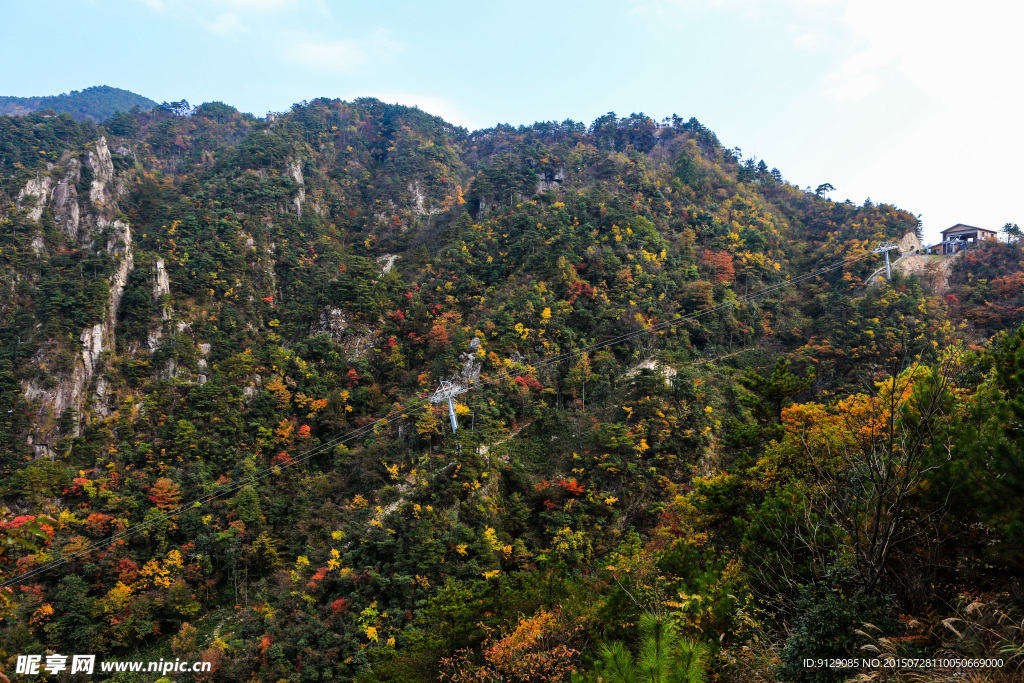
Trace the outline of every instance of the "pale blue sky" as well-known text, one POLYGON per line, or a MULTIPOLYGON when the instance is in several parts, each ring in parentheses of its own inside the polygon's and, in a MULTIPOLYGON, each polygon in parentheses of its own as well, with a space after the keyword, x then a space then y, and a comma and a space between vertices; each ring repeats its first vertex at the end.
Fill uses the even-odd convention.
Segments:
POLYGON ((1024 15, 1019 3, 888 0, 627 0, 483 2, 381 0, 375 3, 322 0, 57 0, 46 3, 0 0, 0 95, 46 95, 102 84, 125 88, 157 100, 222 101, 261 116, 319 96, 351 98, 367 95, 414 105, 470 128, 568 118, 590 122, 602 113, 696 116, 726 143, 779 168, 788 180, 804 186, 830 181, 837 189, 832 198, 891 202, 922 215, 928 237, 958 221, 995 229, 1008 221, 1024 223, 1023 174, 1015 165, 1024 149, 1020 126, 1024 59, 1016 46, 1024 15))

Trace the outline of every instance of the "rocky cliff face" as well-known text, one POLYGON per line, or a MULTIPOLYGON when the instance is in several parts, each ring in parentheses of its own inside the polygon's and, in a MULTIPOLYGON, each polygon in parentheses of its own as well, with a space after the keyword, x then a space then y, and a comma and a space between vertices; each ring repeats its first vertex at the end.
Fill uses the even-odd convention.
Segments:
POLYGON ((90 189, 90 199, 96 209, 101 210, 110 208, 113 200, 112 186, 114 179, 114 169, 111 156, 105 138, 101 137, 95 144, 95 149, 88 152, 88 163, 94 174, 90 189))
MULTIPOLYGON (((18 195, 18 201, 24 205, 34 201, 28 218, 39 223, 46 208, 51 207, 55 221, 74 242, 97 253, 104 250, 114 262, 114 271, 108 279, 108 296, 102 320, 82 330, 78 337, 80 351, 71 369, 59 377, 55 385, 34 380, 22 382, 25 398, 37 406, 36 433, 29 437, 37 457, 54 457, 53 445, 56 440, 58 423, 64 415, 71 418, 71 433, 77 436, 82 418, 88 415, 109 416, 107 382, 101 375, 104 361, 118 349, 115 331, 117 314, 128 279, 135 266, 131 229, 127 222, 116 217, 119 212, 117 201, 124 191, 123 181, 117 177, 105 137, 101 137, 88 152, 86 163, 93 175, 84 213, 79 206, 77 186, 81 176, 81 167, 77 159, 67 158, 58 166, 49 166, 49 173, 30 180, 18 195), (101 245, 94 242, 94 234, 105 235, 101 245)), ((32 243, 37 252, 46 248, 41 232, 32 243)), ((165 272, 163 285, 155 285, 154 290, 167 287, 165 272)))
MULTIPOLYGON (((47 172, 29 180, 16 197, 19 209, 31 206, 28 217, 37 223, 41 220, 44 209, 48 206, 52 209, 55 223, 73 240, 77 240, 80 221, 80 209, 78 199, 77 185, 81 176, 81 162, 76 158, 68 155, 58 165, 48 164, 47 172)), ((38 254, 41 249, 41 245, 35 248, 38 254)))
POLYGON ((18 196, 18 202, 19 208, 24 208, 30 205, 29 218, 34 221, 38 222, 41 218, 43 210, 50 196, 50 192, 52 185, 52 178, 48 175, 30 179, 18 196))
POLYGON ((305 183, 300 161, 295 160, 290 160, 287 166, 288 175, 293 179, 298 186, 297 194, 292 200, 297 215, 301 218, 302 212, 302 207, 306 199, 305 183))
POLYGON ((164 259, 157 256, 153 262, 154 273, 152 284, 153 300, 160 305, 161 324, 152 325, 149 331, 148 337, 145 343, 147 349, 151 351, 155 350, 159 344, 163 333, 163 323, 171 318, 171 309, 167 302, 167 298, 170 294, 170 283, 164 259))
POLYGON ((921 250, 923 246, 920 239, 915 232, 912 231, 905 234, 898 243, 901 253, 906 253, 904 252, 921 250))

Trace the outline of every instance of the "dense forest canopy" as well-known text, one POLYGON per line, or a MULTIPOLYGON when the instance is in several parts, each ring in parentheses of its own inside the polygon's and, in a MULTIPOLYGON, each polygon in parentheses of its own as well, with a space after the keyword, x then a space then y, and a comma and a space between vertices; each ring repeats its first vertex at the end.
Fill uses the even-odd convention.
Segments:
MULTIPOLYGON (((320 98, 260 120, 221 103, 126 107, 100 121, 39 113, 0 117, 0 490, 3 499, 0 669, 11 675, 19 653, 95 653, 102 659, 203 659, 212 669, 175 680, 619 681, 650 671, 678 681, 840 681, 882 669, 804 667, 804 659, 876 656, 1002 658, 978 680, 1014 681, 1024 652, 1020 615, 1024 330, 1024 256, 1017 240, 990 243, 879 279, 882 241, 919 249, 919 220, 895 206, 830 201, 825 186, 801 190, 765 162, 725 147, 699 120, 639 114, 468 131, 419 110, 366 98, 348 102, 320 98), (452 433, 446 401, 428 400, 442 380, 454 383, 458 430, 452 433)), ((902 673, 937 682, 950 672, 907 665, 902 673)))
POLYGON ((99 122, 107 120, 118 112, 128 112, 136 108, 143 111, 156 107, 157 103, 147 98, 125 90, 108 86, 93 86, 81 90, 54 96, 24 97, 0 96, 0 114, 15 115, 22 115, 38 111, 48 110, 56 114, 67 114, 77 120, 99 122))

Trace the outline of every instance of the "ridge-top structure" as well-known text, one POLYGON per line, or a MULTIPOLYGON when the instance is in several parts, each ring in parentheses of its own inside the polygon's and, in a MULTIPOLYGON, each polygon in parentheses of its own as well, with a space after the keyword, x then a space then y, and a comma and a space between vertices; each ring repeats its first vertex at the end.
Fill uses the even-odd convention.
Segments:
POLYGON ((985 229, 959 223, 942 231, 943 240, 939 243, 925 248, 929 254, 942 255, 951 255, 972 247, 982 240, 993 241, 997 240, 997 231, 985 229))

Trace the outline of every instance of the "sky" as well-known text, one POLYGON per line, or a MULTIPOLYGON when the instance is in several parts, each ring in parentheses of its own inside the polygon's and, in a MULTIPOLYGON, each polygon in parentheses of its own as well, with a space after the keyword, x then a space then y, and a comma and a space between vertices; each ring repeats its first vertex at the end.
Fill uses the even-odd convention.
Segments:
POLYGON ((696 117, 726 144, 781 170, 786 179, 802 187, 832 183, 831 199, 891 203, 921 216, 927 241, 937 241, 939 231, 958 222, 997 230, 1007 222, 1024 224, 1022 105, 1024 101, 1024 56, 1017 35, 1024 22, 1024 3, 984 0, 969 3, 930 0, 520 0, 516 2, 263 0, 0 0, 0 95, 51 95, 101 84, 124 88, 158 101, 223 102, 260 116, 317 97, 357 98, 364 95, 415 106, 471 129, 569 118, 588 123, 606 113, 696 117))

